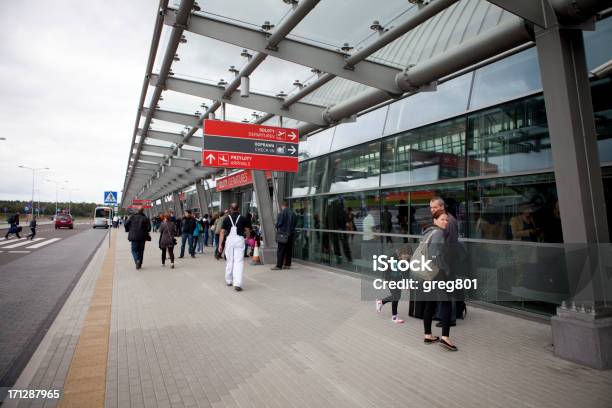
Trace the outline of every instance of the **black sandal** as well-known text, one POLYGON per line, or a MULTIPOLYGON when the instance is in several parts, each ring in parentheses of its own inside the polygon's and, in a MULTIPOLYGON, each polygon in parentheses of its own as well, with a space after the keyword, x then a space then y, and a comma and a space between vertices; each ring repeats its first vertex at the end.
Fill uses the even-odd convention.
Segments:
POLYGON ((435 337, 430 339, 428 338, 424 338, 424 343, 427 344, 432 344, 437 342, 441 340, 440 339, 439 337, 435 337))
POLYGON ((458 348, 454 345, 451 344, 442 339, 439 340, 441 346, 442 346, 449 350, 450 351, 458 351, 458 348))

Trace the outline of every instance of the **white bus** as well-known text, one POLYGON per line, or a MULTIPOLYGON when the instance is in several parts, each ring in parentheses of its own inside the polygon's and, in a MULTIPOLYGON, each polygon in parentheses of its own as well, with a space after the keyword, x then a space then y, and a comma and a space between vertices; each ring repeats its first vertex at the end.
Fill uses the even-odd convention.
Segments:
POLYGON ((101 227, 108 229, 112 223, 113 215, 113 208, 104 206, 100 207, 96 207, 94 211, 93 222, 93 228, 101 227))

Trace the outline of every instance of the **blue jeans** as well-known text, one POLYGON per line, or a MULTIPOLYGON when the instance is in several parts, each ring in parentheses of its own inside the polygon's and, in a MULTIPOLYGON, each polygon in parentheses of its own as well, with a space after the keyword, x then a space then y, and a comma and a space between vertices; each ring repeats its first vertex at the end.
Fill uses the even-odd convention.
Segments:
POLYGON ((208 246, 209 234, 209 228, 205 229, 203 237, 203 244, 204 246, 208 246))
POLYGON ((195 237, 197 240, 197 252, 203 252, 204 244, 204 234, 200 234, 196 237, 195 237))
POLYGON ((142 265, 143 260, 145 244, 146 241, 131 241, 131 252, 135 263, 136 263, 140 262, 142 265))
POLYGON ((184 256, 185 249, 185 245, 188 241, 188 250, 190 255, 194 255, 195 251, 194 252, 193 242, 193 238, 194 238, 192 234, 182 234, 181 248, 180 253, 180 257, 184 256))

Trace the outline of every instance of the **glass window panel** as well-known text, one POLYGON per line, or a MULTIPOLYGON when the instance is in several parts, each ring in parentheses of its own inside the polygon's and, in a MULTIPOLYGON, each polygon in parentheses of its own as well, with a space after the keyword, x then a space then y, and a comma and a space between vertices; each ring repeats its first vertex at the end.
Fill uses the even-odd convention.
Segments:
POLYGON ((302 143, 300 143, 300 149, 304 148, 304 149, 299 151, 300 156, 304 156, 305 158, 318 156, 324 154, 326 154, 330 152, 331 145, 335 130, 335 127, 320 132, 308 137, 304 147, 302 147, 302 143))
POLYGON ((250 89, 252 92, 261 93, 274 96, 281 91, 289 93, 297 88, 293 84, 295 80, 300 80, 303 84, 308 78, 312 77, 311 68, 300 65, 270 56, 268 56, 257 68, 250 76, 250 89))
POLYGON ((474 238, 539 242, 562 242, 562 234, 560 217, 558 209, 556 186, 553 174, 524 176, 473 181, 467 183, 467 193, 469 204, 469 237, 474 238))
POLYGON ((609 77, 604 79, 592 82, 591 87, 595 121, 598 144, 600 163, 612 162, 612 98, 609 96, 612 95, 612 78, 609 77))
POLYGON ((386 0, 382 8, 378 3, 367 0, 324 1, 319 3, 297 26, 288 37, 298 40, 330 48, 338 48, 346 41, 352 46, 358 47, 370 41, 372 32, 370 26, 374 20, 379 20, 382 25, 388 24, 401 14, 412 9, 416 10, 416 6, 402 0, 386 0))
POLYGON ((501 60, 479 69, 475 73, 470 109, 475 109, 488 106, 522 96, 528 93, 537 91, 542 88, 539 71, 539 66, 537 58, 537 51, 534 47, 501 60))
POLYGON ((463 177, 465 173, 465 118, 456 119, 421 128, 383 141, 381 171, 381 186, 433 181, 452 178, 463 177))
MULTIPOLYGON (((205 0, 200 2, 202 10, 194 14, 206 15, 219 20, 226 21, 251 28, 259 28, 265 21, 269 21, 273 24, 278 25, 286 15, 290 13, 292 7, 275 0, 260 0, 256 1, 248 0, 233 0, 229 2, 226 0, 205 0)), ((178 7, 178 2, 174 1, 174 7, 178 7)))
MULTIPOLYGON (((466 221, 465 188, 463 183, 451 183, 436 185, 408 187, 386 190, 381 193, 382 201, 381 223, 380 227, 382 232, 420 235, 424 229, 432 224, 432 219, 429 204, 432 198, 440 197, 445 201, 447 210, 457 218, 459 225, 459 235, 464 237, 466 229, 465 225, 466 221)), ((386 236, 385 241, 391 243, 397 239, 386 236)))
POLYGON ((376 142, 365 145, 359 146, 336 153, 330 154, 329 171, 329 179, 331 183, 329 191, 331 192, 348 191, 373 187, 378 187, 379 183, 380 164, 379 157, 380 142, 376 142))
POLYGON ((612 58, 612 18, 609 17, 605 19, 597 22, 595 31, 583 31, 584 35, 585 49, 588 69, 591 70, 611 60, 612 58))
POLYGON ((358 117, 356 121, 351 123, 344 123, 336 126, 331 150, 334 151, 373 140, 381 137, 387 111, 388 107, 384 107, 358 117))
POLYGON ((289 183, 292 187, 291 196, 296 197, 310 195, 322 192, 327 179, 327 167, 328 157, 320 158, 302 162, 299 165, 298 172, 289 176, 289 183))
POLYGON ((390 105, 384 131, 384 135, 390 135, 402 131, 411 129, 441 120, 464 113, 467 107, 469 90, 472 74, 468 73, 438 86, 437 92, 421 92, 396 102, 390 105))
POLYGON ((468 116, 468 139, 469 175, 473 176, 530 170, 548 169, 553 167, 551 144, 549 136, 543 96, 538 96, 507 104, 468 116))

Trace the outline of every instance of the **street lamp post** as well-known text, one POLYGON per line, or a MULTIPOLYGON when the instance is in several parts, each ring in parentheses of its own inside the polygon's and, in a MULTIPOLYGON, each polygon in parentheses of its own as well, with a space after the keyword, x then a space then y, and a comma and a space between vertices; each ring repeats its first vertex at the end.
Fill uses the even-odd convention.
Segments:
POLYGON ((80 189, 76 188, 71 188, 73 189, 68 189, 69 195, 69 213, 71 216, 71 195, 72 191, 77 191, 80 189))
MULTIPOLYGON (((48 179, 46 179, 47 182, 51 182, 56 184, 56 206, 55 210, 54 219, 57 215, 58 209, 58 191, 59 185, 61 182, 48 179)), ((62 183, 67 183, 68 181, 66 180, 62 183)))
POLYGON ((32 171, 32 194, 31 207, 31 211, 32 219, 34 216, 34 199, 35 179, 35 174, 36 170, 49 170, 51 169, 47 167, 35 168, 29 167, 27 166, 19 165, 18 168, 28 169, 32 171))

